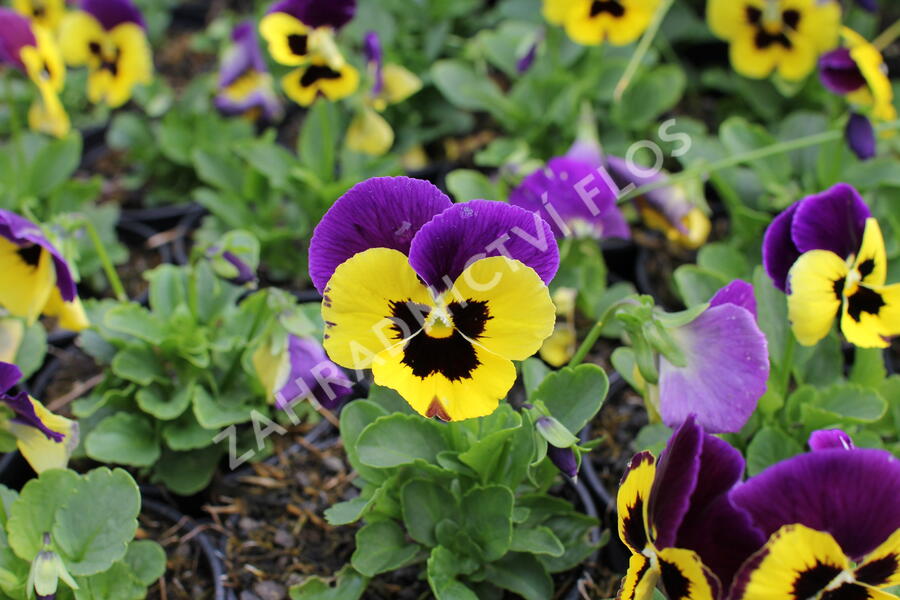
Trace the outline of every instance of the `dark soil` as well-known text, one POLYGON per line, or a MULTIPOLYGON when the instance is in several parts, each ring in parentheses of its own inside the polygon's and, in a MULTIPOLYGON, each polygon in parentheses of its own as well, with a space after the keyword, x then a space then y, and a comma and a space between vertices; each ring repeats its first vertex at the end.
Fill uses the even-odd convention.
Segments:
POLYGON ((166 571, 163 577, 149 589, 147 598, 153 600, 208 600, 214 597, 213 584, 207 560, 197 543, 193 540, 197 533, 208 526, 197 526, 185 532, 186 517, 182 522, 174 523, 158 516, 144 513, 140 515, 137 539, 153 539, 162 545, 167 555, 166 571))

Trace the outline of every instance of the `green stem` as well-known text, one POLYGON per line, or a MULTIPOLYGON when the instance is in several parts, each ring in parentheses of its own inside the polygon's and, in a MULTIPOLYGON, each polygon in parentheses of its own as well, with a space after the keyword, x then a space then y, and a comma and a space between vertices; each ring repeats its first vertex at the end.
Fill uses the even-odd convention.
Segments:
POLYGON ((104 271, 118 301, 123 302, 127 301, 128 297, 124 287, 106 250, 93 223, 87 219, 83 219, 82 222, 89 236, 100 259, 104 271))
POLYGON ((900 36, 900 19, 899 19, 881 33, 872 43, 874 47, 880 51, 884 50, 886 48, 900 36))
POLYGON ((633 303, 633 300, 626 299, 615 303, 607 309, 601 317, 593 326, 572 357, 567 366, 574 367, 580 364, 600 337, 603 328, 618 309, 627 304, 633 303))
POLYGON ((614 101, 618 103, 638 69, 642 61, 649 49, 670 7, 674 4, 674 0, 666 0, 656 11, 651 22, 643 35, 624 72, 617 84, 614 93, 614 101))
MULTIPOLYGON (((618 200, 620 204, 649 192, 674 185, 738 165, 789 152, 837 140, 843 137, 843 130, 833 130, 778 143, 725 158, 711 163, 699 164, 670 176, 634 189, 622 195, 618 200)), ((892 130, 900 128, 900 120, 884 123, 875 126, 876 131, 892 130)))

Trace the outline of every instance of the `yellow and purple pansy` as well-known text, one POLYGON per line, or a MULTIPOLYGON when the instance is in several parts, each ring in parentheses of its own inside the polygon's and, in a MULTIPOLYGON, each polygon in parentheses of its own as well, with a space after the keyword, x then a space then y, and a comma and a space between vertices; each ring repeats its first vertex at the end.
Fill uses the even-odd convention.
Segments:
POLYGON ((87 92, 89 100, 94 103, 104 103, 113 108, 119 107, 130 99, 136 85, 149 83, 152 79, 153 65, 150 47, 147 39, 143 17, 131 0, 81 0, 78 9, 67 13, 60 27, 60 43, 66 63, 73 66, 87 66, 89 70, 87 92))
POLYGON ((61 22, 66 10, 66 0, 12 0, 12 8, 17 12, 29 18, 32 22, 51 31, 55 31, 61 22))
POLYGON ((41 313, 59 318, 62 327, 74 330, 84 329, 88 324, 77 294, 76 286, 67 263, 60 252, 50 243, 36 225, 16 214, 0 209, 0 270, 4 283, 0 288, 0 306, 13 316, 21 317, 30 323, 35 321, 41 313))
POLYGON ((841 20, 841 6, 836 0, 709 0, 707 7, 707 18, 713 33, 730 43, 730 57, 733 68, 741 75, 752 78, 766 78, 776 71, 785 80, 797 81, 804 78, 815 68, 818 57, 837 45, 841 20))
POLYGON ((232 32, 233 44, 228 50, 223 58, 219 74, 218 92, 215 98, 215 105, 223 114, 244 116, 253 120, 261 119, 270 122, 278 121, 283 113, 282 106, 274 89, 272 76, 269 72, 259 46, 253 21, 246 21, 236 25, 232 32))
POLYGON ((830 432, 813 444, 815 450, 776 464, 734 488, 728 495, 733 504, 750 516, 754 525, 768 538, 768 542, 744 562, 732 585, 730 600, 759 600, 775 598, 790 600, 896 600, 896 596, 882 589, 900 584, 900 476, 900 462, 887 451, 872 449, 857 449, 845 443, 834 444, 843 437, 830 432))
POLYGON ((33 26, 24 16, 5 8, 0 8, 0 64, 10 65, 26 75, 37 87, 41 97, 32 104, 28 114, 29 128, 61 138, 70 131, 70 120, 57 94, 64 88, 65 76, 65 67, 59 50, 49 30, 39 26, 33 26))
POLYGON ((850 343, 862 347, 888 347, 888 338, 900 334, 900 283, 885 286, 887 271, 885 244, 879 225, 863 200, 852 186, 841 183, 820 194, 807 197, 790 206, 773 220, 766 232, 763 244, 763 263, 775 286, 788 294, 789 316, 796 339, 803 345, 814 345, 829 333, 835 319, 839 319, 840 330, 850 343))
POLYGON ((766 390, 770 369, 767 341, 756 320, 756 303, 752 286, 745 281, 735 280, 716 292, 706 309, 695 320, 667 331, 683 354, 684 364, 674 364, 664 356, 659 357, 658 410, 664 423, 671 427, 680 426, 692 413, 706 431, 713 433, 737 432, 746 424, 766 390))
POLYGON ((598 45, 606 42, 618 46, 624 46, 636 41, 649 25, 654 14, 661 4, 661 0, 543 0, 543 14, 548 23, 564 26, 567 35, 575 42, 585 45, 598 45))
POLYGON ((329 410, 337 408, 352 393, 352 383, 343 371, 328 358, 319 342, 315 340, 289 334, 285 337, 263 343, 253 356, 252 361, 257 374, 267 390, 268 395, 279 409, 285 409, 304 399, 308 399, 316 404, 329 410))
POLYGON ((375 383, 395 389, 420 415, 458 421, 492 413, 517 379, 513 361, 531 357, 553 330, 555 311, 547 287, 559 265, 559 252, 549 225, 537 215, 506 203, 478 200, 456 204, 430 183, 403 176, 368 179, 352 188, 333 205, 316 228, 309 249, 310 277, 323 296, 322 314, 325 324, 324 348, 332 360, 344 367, 358 370, 372 368, 375 383))
POLYGON ((689 417, 675 432, 658 460, 648 452, 639 453, 632 459, 620 485, 617 497, 618 535, 631 552, 628 569, 617 596, 618 600, 649 600, 658 584, 670 600, 718 600, 745 558, 761 546, 765 539, 750 521, 749 516, 731 502, 727 494, 741 478, 744 470, 744 462, 740 453, 725 442, 704 432, 693 417, 689 417))
POLYGON ((24 392, 15 393, 11 391, 23 375, 17 366, 0 361, 0 401, 15 414, 4 424, 4 428, 16 437, 18 449, 36 472, 65 467, 71 454, 78 442, 78 426, 75 422, 52 413, 24 392))

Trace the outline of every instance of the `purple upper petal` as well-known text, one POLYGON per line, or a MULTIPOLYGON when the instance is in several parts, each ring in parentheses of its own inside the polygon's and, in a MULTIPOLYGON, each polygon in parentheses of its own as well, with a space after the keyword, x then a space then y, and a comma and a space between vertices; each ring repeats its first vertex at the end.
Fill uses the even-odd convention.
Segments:
POLYGON ((830 430, 819 430, 812 432, 808 441, 809 447, 814 451, 828 449, 839 449, 850 450, 856 448, 848 434, 841 430, 836 429, 830 430))
POLYGON ((4 362, 0 362, 0 394, 4 394, 20 381, 22 377, 22 372, 16 365, 4 362))
POLYGON ((840 183, 821 193, 802 200, 796 210, 791 228, 792 239, 800 253, 816 249, 830 250, 844 259, 858 252, 862 239, 866 219, 871 217, 871 212, 855 188, 845 183, 840 183))
POLYGON ((218 85, 220 89, 230 85, 249 71, 266 72, 267 66, 259 46, 254 23, 248 20, 236 25, 232 32, 232 39, 234 44, 228 51, 223 59, 219 75, 218 85))
POLYGON ((730 494, 734 503, 748 512, 767 537, 786 524, 800 523, 814 529, 831 533, 844 551, 853 558, 859 558, 873 550, 900 527, 900 461, 886 451, 869 449, 844 450, 840 449, 827 449, 796 456, 772 466, 734 489, 730 494))
POLYGON ((288 349, 290 365, 290 372, 286 382, 276 394, 276 406, 283 410, 298 400, 312 395, 319 404, 330 410, 339 405, 352 391, 352 382, 340 368, 328 358, 320 344, 314 340, 290 335, 288 342, 288 349))
POLYGON ((23 16, 5 7, 0 7, 0 62, 11 65, 24 72, 26 67, 20 58, 21 49, 25 46, 36 46, 37 42, 28 20, 23 16))
POLYGON ((309 274, 318 292, 322 292, 335 269, 342 263, 357 253, 374 247, 387 247, 409 254, 412 239, 425 223, 452 205, 450 199, 429 182, 405 177, 380 177, 363 181, 352 188, 334 203, 315 229, 309 248, 309 274))
POLYGON ((852 113, 847 123, 845 130, 845 138, 849 147, 860 160, 867 160, 873 158, 877 152, 877 143, 875 131, 869 119, 864 115, 857 113, 852 113))
POLYGON ((313 28, 328 26, 338 29, 344 26, 354 17, 356 10, 356 0, 281 0, 270 7, 266 13, 282 12, 292 15, 306 25, 313 28))
POLYGON ((80 0, 79 7, 84 11, 94 16, 104 29, 108 31, 121 24, 130 22, 138 25, 146 30, 146 25, 141 13, 131 0, 80 0))
POLYGON ((822 84, 831 91, 837 94, 848 94, 866 85, 866 81, 858 66, 851 56, 849 49, 841 47, 824 54, 819 58, 819 73, 822 84))
POLYGON ((691 323, 670 331, 671 335, 684 353, 687 363, 686 367, 677 367, 664 358, 660 358, 660 411, 664 424, 676 428, 693 413, 697 415, 697 422, 710 433, 735 432, 741 429, 754 410, 760 397, 765 393, 769 370, 769 363, 766 338, 759 328, 753 315, 746 309, 730 303, 710 307, 691 323))
POLYGON ((427 284, 438 290, 448 289, 469 264, 481 258, 502 255, 518 260, 535 270, 545 283, 550 283, 559 266, 559 251, 551 227, 538 214, 505 203, 485 200, 474 200, 465 203, 455 204, 423 226, 412 241, 409 254, 412 267, 427 284))
POLYGON ((648 511, 651 525, 656 531, 655 545, 659 548, 673 547, 684 517, 688 512, 691 496, 695 489, 700 468, 700 456, 703 443, 703 431, 697 424, 695 416, 690 414, 682 425, 674 432, 657 463, 657 470, 650 496, 648 511))
POLYGON ((581 223, 588 225, 595 238, 619 237, 630 238, 630 230, 616 203, 616 195, 608 176, 601 167, 596 167, 586 162, 566 157, 557 157, 549 161, 546 167, 527 176, 518 187, 511 192, 508 202, 539 214, 552 228, 555 236, 560 239, 572 235, 578 231, 581 223))
POLYGON ((742 280, 735 280, 722 288, 716 292, 710 301, 710 307, 719 306, 725 304, 731 304, 742 307, 750 312, 755 318, 757 315, 757 306, 753 288, 751 284, 742 280))
POLYGON ((377 33, 373 31, 370 31, 365 34, 363 48, 364 53, 367 62, 373 70, 374 80, 372 91, 373 96, 381 93, 384 85, 383 72, 383 54, 380 39, 377 33))
POLYGON ((14 395, 0 395, 0 400, 13 410, 17 415, 11 421, 24 425, 30 426, 35 428, 42 432, 49 440, 57 442, 62 442, 65 437, 65 434, 54 431, 45 425, 36 413, 32 402, 27 393, 21 392, 14 395))
POLYGON ((37 226, 20 216, 12 212, 0 209, 0 237, 3 237, 20 246, 25 246, 29 244, 38 244, 52 255, 56 273, 56 284, 63 299, 68 302, 74 300, 77 294, 76 287, 67 263, 60 252, 46 239, 37 226))
POLYGON ((794 243, 791 232, 794 216, 802 200, 793 204, 773 219, 765 232, 762 247, 762 256, 764 268, 772 280, 775 287, 784 292, 788 292, 788 274, 791 268, 801 254, 794 243))
MULTIPOLYGON (((686 233, 687 229, 682 220, 695 208, 694 204, 688 200, 680 186, 669 186, 646 192, 643 196, 647 203, 658 212, 675 228, 686 233)), ((663 171, 650 173, 649 168, 629 164, 627 160, 614 156, 605 156, 605 162, 610 173, 618 185, 623 190, 630 185, 636 188, 666 179, 669 175, 663 171)))

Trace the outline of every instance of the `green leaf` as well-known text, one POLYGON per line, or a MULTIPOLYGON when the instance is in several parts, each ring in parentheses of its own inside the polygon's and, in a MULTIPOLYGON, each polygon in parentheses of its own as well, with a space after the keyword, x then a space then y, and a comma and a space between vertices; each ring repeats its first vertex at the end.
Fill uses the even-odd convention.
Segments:
POLYGON ((48 142, 39 150, 30 161, 27 187, 24 191, 24 195, 32 195, 38 197, 43 197, 69 179, 77 168, 81 159, 82 145, 82 138, 76 129, 64 138, 48 142))
POLYGON ((43 546, 43 535, 52 531, 57 511, 77 488, 80 482, 79 476, 75 472, 66 470, 49 470, 25 484, 18 498, 10 506, 6 529, 10 546, 19 558, 31 562, 43 546))
POLYGON ((138 486, 127 472, 121 469, 111 470, 102 466, 82 477, 75 491, 57 511, 52 533, 53 542, 71 574, 78 576, 91 575, 104 571, 124 556, 137 529, 137 519, 141 504, 138 486))
POLYGON ((527 554, 511 552, 501 559, 485 566, 486 580, 497 586, 520 595, 526 600, 546 600, 552 597, 553 591, 553 581, 543 566, 532 554, 527 554))
POLYGON ((754 437, 747 449, 747 469, 750 476, 756 475, 771 465, 803 452, 803 448, 792 438, 779 429, 768 426, 764 426, 754 437))
POLYGON ((385 410, 375 403, 367 400, 358 400, 350 403, 342 410, 340 421, 340 431, 350 465, 368 482, 380 482, 385 478, 380 471, 362 464, 357 449, 358 439, 363 430, 377 419, 388 414, 385 410))
POLYGON ((434 482, 422 479, 413 479, 406 483, 401 490, 400 497, 404 524, 409 535, 412 539, 428 547, 432 547, 436 545, 435 529, 438 523, 449 515, 457 514, 459 508, 452 495, 447 493, 446 487, 434 482))
POLYGON ((146 587, 131 571, 130 567, 121 561, 113 565, 110 569, 87 577, 75 577, 80 588, 74 592, 75 600, 140 600, 146 597, 147 593, 146 587))
POLYGON ((153 424, 144 416, 131 413, 119 412, 105 418, 90 432, 85 440, 85 449, 88 456, 101 462, 134 466, 149 466, 154 464, 160 456, 160 446, 153 424))
POLYGON ((540 385, 551 371, 549 367, 542 361, 535 357, 530 357, 521 363, 522 377, 526 392, 530 402, 534 402, 535 398, 534 396, 540 385))
POLYGON ((648 125, 660 115, 675 106, 683 95, 686 85, 686 77, 682 69, 676 65, 662 65, 643 72, 636 77, 623 95, 620 102, 613 105, 612 114, 614 120, 628 127, 637 129, 648 125))
POLYGON ((143 274, 149 283, 149 301, 152 311, 157 315, 168 315, 174 312, 176 308, 186 302, 187 294, 184 269, 173 265, 165 264, 143 274))
POLYGON ((553 531, 546 527, 537 527, 535 528, 516 528, 513 532, 512 541, 510 549, 513 551, 534 554, 544 554, 556 557, 564 555, 565 549, 560 541, 553 532, 553 531))
POLYGON ((367 524, 356 533, 356 549, 351 558, 351 563, 356 570, 365 576, 372 577, 380 573, 397 569, 411 562, 419 552, 419 546, 406 542, 404 531, 397 523, 387 520, 383 520, 367 524))
POLYGON ((466 169, 458 169, 449 173, 446 178, 447 189, 454 198, 456 202, 464 202, 475 199, 498 199, 498 194, 497 187, 482 173, 478 171, 466 169))
POLYGON ((213 443, 213 439, 219 431, 215 429, 205 429, 198 421, 191 410, 182 414, 177 420, 164 424, 162 434, 167 446, 173 450, 180 451, 199 449, 208 446, 213 443))
POLYGON ((243 188, 245 168, 241 161, 226 151, 213 152, 195 147, 192 154, 192 160, 198 176, 202 181, 225 192, 240 192, 243 188))
POLYGON ((488 561, 496 560, 508 552, 512 538, 512 512, 514 500, 512 493, 508 488, 496 485, 474 488, 462 497, 461 513, 466 519, 465 528, 468 534, 477 545, 483 560, 488 561))
POLYGON ((129 544, 124 561, 130 568, 135 577, 146 586, 151 585, 165 574, 166 566, 166 553, 158 543, 152 540, 136 540, 129 544))
POLYGON ((491 79, 477 74, 463 61, 446 59, 437 61, 432 65, 431 74, 435 85, 449 102, 458 108, 477 111, 482 110, 495 114, 500 107, 507 105, 509 101, 502 93, 497 85, 491 79))
POLYGON ((333 587, 321 578, 313 576, 308 578, 302 583, 289 589, 289 593, 292 600, 359 600, 365 591, 368 584, 368 578, 358 573, 349 565, 345 565, 336 575, 336 581, 333 587))
POLYGON ((788 324, 786 295, 776 288, 762 267, 758 266, 754 271, 752 283, 757 304, 758 321, 760 328, 766 335, 770 357, 774 369, 790 369, 792 365, 785 365, 785 356, 788 337, 793 335, 788 324))
POLYGON ((868 387, 878 387, 887 375, 884 357, 884 352, 882 349, 874 348, 869 349, 857 347, 856 346, 854 360, 850 375, 850 381, 868 387))
POLYGON ((598 365, 582 364, 574 368, 566 367, 548 375, 534 394, 535 401, 542 401, 552 416, 565 426, 569 431, 576 434, 599 412, 608 391, 609 383, 606 373, 598 365))
POLYGON ((111 366, 113 373, 122 378, 144 386, 149 385, 154 381, 164 383, 167 379, 164 369, 157 356, 149 346, 132 344, 118 351, 112 361, 111 366))
MULTIPOLYGON (((751 123, 742 117, 734 116, 723 122, 719 129, 719 138, 730 153, 735 155, 745 153, 775 144, 778 140, 762 126, 751 123)), ((790 179, 792 170, 790 161, 781 156, 774 156, 754 161, 748 164, 758 176, 768 185, 780 186, 790 179)))
POLYGON ((215 399, 204 386, 198 385, 194 387, 193 402, 193 411, 199 423, 206 429, 217 430, 229 425, 247 422, 251 420, 251 415, 254 410, 264 409, 255 398, 247 397, 222 396, 215 399))
POLYGON ((720 275, 729 280, 748 277, 750 273, 750 265, 745 255, 735 248, 720 242, 714 242, 700 248, 697 258, 697 266, 720 275))
POLYGON ((821 390, 818 399, 818 407, 841 417, 844 422, 857 423, 870 423, 879 420, 885 413, 887 409, 886 401, 877 391, 854 384, 837 384, 821 390))
POLYGON ((678 267, 674 272, 674 281, 679 295, 688 307, 706 303, 722 287, 729 282, 730 278, 695 265, 686 264, 678 267))
POLYGON ((357 449, 361 463, 374 467, 393 467, 412 463, 419 459, 435 465, 438 452, 448 449, 442 425, 416 415, 394 415, 380 418, 363 430, 358 439, 357 449))
POLYGON ((15 356, 15 364, 19 367, 22 372, 23 380, 28 378, 33 374, 38 371, 43 364, 47 354, 47 331, 42 323, 36 322, 29 326, 25 327, 24 334, 15 356))
POLYGON ((372 499, 360 496, 348 501, 341 502, 330 507, 324 511, 324 515, 329 524, 334 526, 350 524, 359 520, 365 511, 372 503, 372 499))
POLYGON ((131 302, 118 305, 108 311, 104 318, 104 325, 114 331, 133 336, 154 346, 159 346, 164 339, 165 323, 158 317, 136 303, 131 302))
POLYGON ((437 546, 432 551, 427 562, 427 575, 429 584, 437 600, 478 600, 478 596, 464 584, 457 580, 457 576, 462 573, 463 559, 450 550, 442 546, 437 546))
POLYGON ((340 124, 338 110, 331 102, 316 102, 306 114, 298 141, 298 153, 300 162, 314 173, 322 183, 328 183, 334 180, 335 174, 335 159, 340 133, 340 124))
POLYGON ((214 475, 218 462, 222 455, 222 449, 218 446, 210 446, 200 449, 182 452, 176 452, 169 450, 164 451, 154 470, 154 480, 160 481, 168 488, 177 494, 186 496, 194 494, 206 488, 214 475))
POLYGON ((263 139, 256 139, 244 146, 237 148, 238 153, 255 169, 266 176, 272 186, 278 189, 284 189, 288 182, 291 170, 297 164, 294 156, 284 148, 273 142, 263 139))
POLYGON ((136 395, 136 400, 141 410, 152 415, 158 419, 166 421, 175 419, 182 415, 191 403, 196 382, 191 381, 186 384, 180 385, 177 390, 155 384, 139 389, 136 395))

